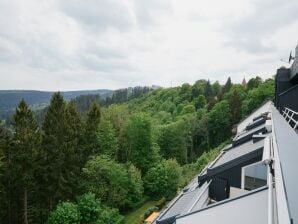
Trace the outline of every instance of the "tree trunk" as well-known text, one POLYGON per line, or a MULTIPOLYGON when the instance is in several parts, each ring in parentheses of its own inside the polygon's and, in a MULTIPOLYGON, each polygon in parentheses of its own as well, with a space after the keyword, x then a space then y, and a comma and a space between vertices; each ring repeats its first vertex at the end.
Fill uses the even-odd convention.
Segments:
POLYGON ((8 190, 9 194, 8 201, 8 208, 9 224, 12 224, 12 207, 11 205, 12 201, 12 197, 11 182, 11 169, 10 171, 11 164, 10 166, 11 162, 10 156, 11 157, 10 151, 9 150, 8 157, 8 165, 9 163, 8 170, 8 190))
POLYGON ((24 224, 28 224, 28 207, 27 200, 28 202, 27 195, 27 190, 25 186, 24 191, 24 224))

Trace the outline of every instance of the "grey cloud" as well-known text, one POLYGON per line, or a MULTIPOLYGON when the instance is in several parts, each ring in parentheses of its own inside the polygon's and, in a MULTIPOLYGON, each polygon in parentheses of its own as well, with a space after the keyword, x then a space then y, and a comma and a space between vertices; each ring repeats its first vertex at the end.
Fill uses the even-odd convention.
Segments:
POLYGON ((32 6, 32 2, 28 1, 26 5, 19 4, 19 1, 11 1, 11 4, 8 4, 4 1, 0 1, 0 60, 4 61, 5 60, 15 64, 28 66, 34 68, 38 68, 54 70, 64 67, 63 55, 59 51, 59 42, 56 33, 50 32, 42 26, 45 25, 40 21, 47 18, 41 18, 36 15, 36 11, 29 12, 29 10, 32 6))
POLYGON ((104 31, 109 28, 114 28, 121 31, 127 31, 131 29, 134 25, 134 18, 130 9, 124 2, 116 0, 64 0, 60 2, 61 11, 89 29, 99 31, 104 31))
POLYGON ((25 63, 29 65, 30 67, 37 68, 45 69, 49 70, 56 71, 63 68, 66 68, 66 64, 64 59, 63 56, 56 51, 52 48, 40 45, 36 48, 27 47, 26 52, 26 53, 29 57, 25 58, 25 63))
POLYGON ((60 0, 45 1, 41 4, 34 0, 14 0, 8 1, 0 0, 0 73, 9 75, 0 77, 2 88, 9 85, 24 89, 24 85, 46 89, 48 85, 55 89, 57 85, 64 89, 79 88, 84 83, 85 87, 98 85, 102 87, 136 85, 160 83, 167 84, 171 79, 175 83, 183 82, 194 79, 205 78, 212 74, 210 78, 226 80, 227 75, 235 76, 271 68, 268 64, 280 54, 280 48, 286 49, 290 33, 288 24, 295 25, 298 4, 298 0, 251 0, 255 9, 251 14, 238 14, 237 20, 227 16, 228 12, 220 11, 213 13, 213 3, 221 0, 199 2, 195 0, 189 2, 166 0, 60 0), (224 58, 219 60, 210 54, 216 54, 216 49, 224 58), (284 29, 289 32, 284 36, 279 33, 284 29), (185 5, 190 3, 189 7, 180 7, 185 5), (273 38, 269 41, 271 34, 273 38), (15 82, 16 77, 20 78, 15 82))
POLYGON ((119 59, 112 59, 102 58, 95 54, 90 53, 86 53, 83 55, 81 55, 79 59, 83 66, 88 69, 90 70, 109 73, 117 71, 135 71, 136 69, 135 67, 130 64, 127 60, 119 59))
POLYGON ((19 60, 22 53, 22 52, 17 45, 16 45, 11 41, 10 41, 4 37, 0 35, 0 62, 9 62, 7 63, 15 62, 19 60))
POLYGON ((251 37, 253 36, 247 35, 248 36, 233 35, 233 39, 225 42, 225 45, 230 47, 245 51, 249 53, 268 53, 274 51, 275 46, 265 46, 261 41, 261 37, 259 36, 251 37))
POLYGON ((284 0, 265 0, 259 1, 259 0, 254 2, 254 9, 253 13, 231 22, 226 24, 224 32, 228 34, 228 39, 225 43, 229 46, 234 46, 236 49, 245 51, 249 53, 267 53, 272 52, 276 50, 277 46, 273 45, 266 40, 272 35, 279 29, 294 22, 298 20, 297 15, 298 1, 294 0, 282 1, 284 0))
POLYGON ((86 52, 95 56, 99 58, 110 59, 116 58, 117 59, 124 59, 125 57, 125 55, 122 51, 121 53, 121 49, 114 49, 102 46, 100 47, 94 45, 92 46, 88 45, 90 46, 86 49, 86 52))
POLYGON ((142 29, 147 27, 158 23, 161 16, 165 16, 170 13, 172 9, 170 0, 162 0, 164 1, 156 0, 149 0, 151 1, 145 0, 134 0, 134 8, 137 20, 137 22, 138 26, 142 29))

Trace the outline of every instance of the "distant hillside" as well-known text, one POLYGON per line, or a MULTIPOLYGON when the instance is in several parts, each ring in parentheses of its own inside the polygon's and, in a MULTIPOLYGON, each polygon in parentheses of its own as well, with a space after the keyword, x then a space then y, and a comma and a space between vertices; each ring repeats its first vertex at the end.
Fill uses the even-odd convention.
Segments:
MULTIPOLYGON (((44 91, 26 90, 0 90, 0 119, 6 119, 10 115, 12 111, 14 111, 16 106, 23 97, 29 105, 35 109, 39 109, 45 107, 50 101, 53 92, 44 91)), ((113 92, 112 90, 104 89, 97 90, 89 90, 73 91, 69 91, 61 92, 63 96, 67 101, 75 98, 81 95, 100 95, 101 98, 105 98, 111 96, 113 92)))

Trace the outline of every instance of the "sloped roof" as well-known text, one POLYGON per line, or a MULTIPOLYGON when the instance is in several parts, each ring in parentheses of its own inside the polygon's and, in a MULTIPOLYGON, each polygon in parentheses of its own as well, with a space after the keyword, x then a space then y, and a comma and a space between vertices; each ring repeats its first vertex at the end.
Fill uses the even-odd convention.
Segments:
POLYGON ((184 214, 188 212, 191 208, 200 195, 204 189, 204 185, 202 186, 197 188, 191 191, 186 192, 180 195, 179 199, 160 217, 159 220, 165 220, 175 216, 184 214))
POLYGON ((215 162, 211 168, 213 168, 221 165, 238 158, 252 152, 256 150, 258 150, 264 146, 264 139, 261 140, 255 143, 253 143, 253 140, 251 140, 247 142, 232 148, 224 152, 220 158, 215 162))
POLYGON ((248 124, 252 122, 255 117, 259 116, 263 113, 270 111, 270 106, 271 108, 272 102, 270 101, 268 101, 265 103, 260 107, 253 112, 247 117, 243 120, 237 125, 237 133, 244 131, 248 124))

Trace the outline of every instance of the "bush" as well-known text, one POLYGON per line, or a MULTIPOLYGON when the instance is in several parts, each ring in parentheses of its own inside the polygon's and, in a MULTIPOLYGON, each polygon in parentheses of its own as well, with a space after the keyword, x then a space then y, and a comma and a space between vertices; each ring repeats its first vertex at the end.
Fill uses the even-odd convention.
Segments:
POLYGON ((99 200, 95 198, 95 195, 91 193, 88 193, 78 198, 78 208, 80 212, 81 216, 81 219, 82 223, 92 223, 96 221, 99 217, 99 216, 102 211, 101 204, 99 200))
POLYGON ((48 220, 48 224, 108 224, 122 224, 124 220, 123 216, 120 215, 117 209, 112 209, 102 205, 98 199, 96 199, 95 195, 91 193, 87 193, 77 199, 77 204, 69 202, 65 202, 59 203, 56 209, 51 212, 48 220))
POLYGON ((80 224, 80 213, 78 209, 77 205, 74 204, 70 202, 65 202, 58 204, 57 208, 49 214, 48 224, 80 224))

